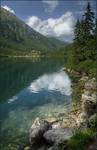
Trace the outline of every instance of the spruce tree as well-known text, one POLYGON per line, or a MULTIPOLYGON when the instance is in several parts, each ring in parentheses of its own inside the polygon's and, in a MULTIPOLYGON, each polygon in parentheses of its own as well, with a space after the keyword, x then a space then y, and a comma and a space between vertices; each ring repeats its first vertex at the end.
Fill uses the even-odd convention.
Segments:
POLYGON ((90 2, 88 2, 86 9, 86 10, 83 16, 84 18, 84 25, 85 39, 87 40, 93 35, 94 25, 94 12, 92 12, 90 2))
POLYGON ((74 33, 75 37, 74 38, 74 42, 78 43, 79 41, 80 28, 80 23, 79 18, 76 23, 74 33))

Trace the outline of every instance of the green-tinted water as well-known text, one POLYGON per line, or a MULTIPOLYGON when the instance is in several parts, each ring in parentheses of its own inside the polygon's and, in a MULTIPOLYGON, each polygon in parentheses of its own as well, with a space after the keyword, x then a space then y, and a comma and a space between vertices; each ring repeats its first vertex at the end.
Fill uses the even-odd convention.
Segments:
POLYGON ((35 60, 29 59, 31 60, 25 59, 4 59, 0 60, 0 129, 1 135, 0 133, 1 150, 17 150, 20 144, 24 142, 27 136, 28 130, 31 125, 33 121, 36 117, 46 118, 52 116, 57 116, 65 111, 69 110, 71 101, 71 87, 70 89, 71 84, 70 80, 67 74, 63 71, 62 72, 62 68, 64 65, 64 60, 57 60, 59 59, 54 60, 48 59, 50 60, 35 60))

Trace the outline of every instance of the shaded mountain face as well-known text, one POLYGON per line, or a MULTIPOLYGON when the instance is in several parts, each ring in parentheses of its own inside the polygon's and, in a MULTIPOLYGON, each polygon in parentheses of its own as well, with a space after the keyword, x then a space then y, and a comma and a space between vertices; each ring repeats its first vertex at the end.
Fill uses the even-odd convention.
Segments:
POLYGON ((1 7, 0 18, 0 54, 22 54, 22 53, 26 54, 30 52, 31 52, 31 50, 41 51, 42 52, 49 51, 53 51, 60 48, 61 47, 65 46, 66 43, 63 42, 54 38, 48 38, 42 35, 34 30, 22 21, 19 19, 14 15, 8 11, 2 8, 1 7))

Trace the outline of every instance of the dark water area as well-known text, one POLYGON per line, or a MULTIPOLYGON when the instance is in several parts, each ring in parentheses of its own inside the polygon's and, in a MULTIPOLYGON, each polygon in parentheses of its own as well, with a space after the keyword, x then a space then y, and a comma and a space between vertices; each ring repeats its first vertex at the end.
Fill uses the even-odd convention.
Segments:
POLYGON ((2 150, 17 150, 19 146, 20 143, 24 141, 29 129, 33 121, 36 117, 44 118, 53 117, 51 116, 56 117, 61 113, 67 112, 70 110, 71 102, 71 81, 67 73, 64 72, 62 68, 64 67, 65 63, 64 59, 44 59, 40 60, 34 59, 15 59, 9 58, 11 59, 0 59, 0 141, 0 145, 2 150))

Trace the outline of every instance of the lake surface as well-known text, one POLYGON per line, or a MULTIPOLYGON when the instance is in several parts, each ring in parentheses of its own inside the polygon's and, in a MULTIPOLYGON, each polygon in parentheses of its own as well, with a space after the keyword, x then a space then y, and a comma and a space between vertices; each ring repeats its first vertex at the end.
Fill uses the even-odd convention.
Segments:
POLYGON ((0 130, 0 134, 1 150, 17 150, 20 144, 24 142, 26 139, 28 132, 28 130, 32 123, 35 118, 38 117, 42 118, 55 117, 62 113, 70 111, 71 105, 71 81, 68 75, 61 69, 63 68, 65 63, 64 60, 52 59, 54 60, 48 59, 49 60, 16 59, 1 59, 0 62, 0 130))

